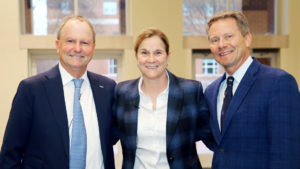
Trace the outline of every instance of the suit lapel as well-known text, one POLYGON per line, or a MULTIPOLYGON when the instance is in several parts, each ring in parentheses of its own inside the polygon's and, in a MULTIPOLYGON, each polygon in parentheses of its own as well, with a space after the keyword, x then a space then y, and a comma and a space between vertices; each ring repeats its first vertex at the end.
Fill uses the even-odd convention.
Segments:
POLYGON ((224 132, 222 132, 221 139, 225 135, 226 131, 228 128, 234 114, 235 113, 236 113, 239 107, 242 103, 248 92, 251 88, 256 79, 256 73, 258 72, 260 64, 254 57, 252 63, 246 72, 241 81, 232 99, 228 108, 227 113, 225 119, 224 128, 224 132))
POLYGON ((65 104, 63 87, 62 83, 61 74, 60 76, 58 65, 57 65, 49 71, 46 75, 46 79, 44 82, 45 89, 48 97, 51 108, 55 118, 56 124, 58 125, 60 133, 66 154, 67 158, 69 157, 69 137, 68 126, 68 122, 65 104))
POLYGON ((211 121, 212 131, 215 138, 217 138, 216 140, 218 143, 219 145, 220 141, 221 133, 219 126, 217 112, 217 104, 214 103, 217 103, 217 99, 219 91, 220 85, 225 78, 226 78, 226 74, 225 73, 222 77, 218 78, 214 84, 215 86, 211 87, 213 88, 213 91, 210 91, 212 96, 212 106, 213 106, 211 114, 211 121))
MULTIPOLYGON (((104 131, 106 123, 105 120, 106 119, 105 114, 107 114, 101 111, 105 111, 104 107, 111 106, 109 105, 105 105, 105 103, 103 99, 105 99, 105 95, 106 95, 105 91, 105 87, 102 83, 101 85, 101 81, 93 76, 90 72, 87 72, 87 73, 91 87, 92 92, 94 99, 96 110, 98 123, 99 127, 100 141, 102 149, 102 153, 103 153, 107 152, 105 151, 104 150, 108 144, 105 143, 105 140, 107 140, 103 138, 107 136, 103 135, 106 133, 104 131)), ((105 156, 106 155, 102 156, 105 157, 105 156)))
POLYGON ((179 87, 178 82, 179 84, 177 77, 175 77, 172 73, 168 72, 169 76, 169 93, 168 97, 167 114, 167 124, 166 128, 167 138, 167 145, 169 144, 176 130, 176 129, 180 115, 182 111, 183 101, 183 92, 181 88, 179 87))

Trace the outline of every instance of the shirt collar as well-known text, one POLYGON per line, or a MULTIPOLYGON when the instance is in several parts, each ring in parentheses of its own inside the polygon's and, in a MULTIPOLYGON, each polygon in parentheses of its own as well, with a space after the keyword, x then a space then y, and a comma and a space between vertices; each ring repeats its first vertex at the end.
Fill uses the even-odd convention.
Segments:
MULTIPOLYGON (((59 70, 61 75, 63 86, 67 85, 68 83, 74 79, 76 79, 70 74, 69 74, 61 64, 59 61, 59 70)), ((88 82, 87 71, 85 71, 85 73, 79 78, 84 79, 84 82, 88 82)))
MULTIPOLYGON (((234 77, 234 81, 239 83, 242 79, 247 70, 251 64, 253 60, 253 59, 250 55, 246 60, 235 72, 232 76, 234 77)), ((226 79, 229 76, 226 72, 226 79)))

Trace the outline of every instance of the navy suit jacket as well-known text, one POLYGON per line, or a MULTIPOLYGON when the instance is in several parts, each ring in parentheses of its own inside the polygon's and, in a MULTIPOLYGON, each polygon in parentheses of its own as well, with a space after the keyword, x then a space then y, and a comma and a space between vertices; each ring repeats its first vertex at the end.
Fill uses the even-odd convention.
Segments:
MULTIPOLYGON (((58 65, 48 71, 21 81, 13 101, 12 106, 3 141, 0 157, 0 169, 7 169, 69 169, 69 138, 68 123, 64 98, 63 87, 58 65)), ((114 162, 111 135, 113 94, 115 85, 114 81, 102 76, 89 72, 87 74, 91 85, 98 118, 99 129, 104 165, 106 169, 114 169, 114 162)))
POLYGON ((208 86, 205 92, 205 96, 207 100, 211 114, 211 126, 213 134, 218 146, 214 153, 212 168, 215 169, 300 169, 300 99, 298 87, 294 78, 289 74, 282 70, 263 65, 254 59, 241 81, 233 97, 226 113, 224 127, 224 131, 220 132, 217 119, 217 97, 220 84, 225 78, 225 74, 208 86))
MULTIPOLYGON (((204 96, 202 86, 200 82, 179 78, 169 72, 169 89, 167 115, 166 137, 167 153, 167 157, 170 169, 202 169, 196 150, 195 142, 199 140, 210 141, 213 139, 209 125, 209 114, 207 105, 204 96)), ((116 94, 115 109, 114 113, 117 125, 120 132, 120 139, 123 151, 123 169, 133 169, 135 161, 135 157, 137 146, 137 126, 139 103, 139 96, 138 85, 139 79, 137 79, 119 83, 116 88, 116 94)))

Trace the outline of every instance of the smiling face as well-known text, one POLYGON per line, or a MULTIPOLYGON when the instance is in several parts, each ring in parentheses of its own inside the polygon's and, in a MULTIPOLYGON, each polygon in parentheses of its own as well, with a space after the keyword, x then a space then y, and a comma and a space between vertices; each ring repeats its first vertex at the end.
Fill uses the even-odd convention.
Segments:
POLYGON ((166 51, 166 47, 163 41, 162 41, 160 37, 155 35, 145 39, 142 41, 137 50, 137 57, 138 67, 142 74, 144 79, 153 80, 157 80, 162 78, 166 75, 165 71, 168 64, 169 57, 170 57, 168 53, 166 51))
POLYGON ((210 47, 212 53, 216 61, 223 66, 226 72, 231 75, 242 65, 249 56, 249 49, 252 39, 251 33, 247 33, 244 37, 241 33, 236 23, 235 19, 229 17, 224 19, 220 19, 212 23, 208 31, 210 47))
POLYGON ((93 41, 93 33, 89 25, 85 22, 80 21, 75 19, 71 19, 65 24, 61 30, 60 39, 56 40, 56 44, 57 52, 59 56, 61 65, 65 68, 67 72, 71 74, 74 77, 78 78, 82 76, 86 70, 88 64, 92 58, 94 52, 95 44, 93 41))

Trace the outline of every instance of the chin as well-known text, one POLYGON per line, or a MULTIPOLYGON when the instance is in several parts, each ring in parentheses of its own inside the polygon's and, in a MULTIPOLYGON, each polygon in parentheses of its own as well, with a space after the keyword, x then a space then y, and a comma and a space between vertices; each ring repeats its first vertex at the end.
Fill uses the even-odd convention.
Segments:
POLYGON ((148 75, 144 75, 144 78, 151 80, 155 80, 158 79, 158 76, 148 75))

